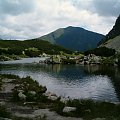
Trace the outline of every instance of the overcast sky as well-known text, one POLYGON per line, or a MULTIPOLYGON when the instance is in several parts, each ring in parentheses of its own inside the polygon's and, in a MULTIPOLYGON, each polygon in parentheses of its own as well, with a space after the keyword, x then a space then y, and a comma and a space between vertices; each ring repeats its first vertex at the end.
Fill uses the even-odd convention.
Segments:
POLYGON ((107 33, 113 26, 117 17, 119 16, 120 12, 120 0, 0 0, 0 37, 8 39, 27 39, 32 38, 39 37, 50 32, 55 30, 59 28, 63 28, 69 26, 73 26, 82 27, 88 30, 104 34, 108 34, 107 33))

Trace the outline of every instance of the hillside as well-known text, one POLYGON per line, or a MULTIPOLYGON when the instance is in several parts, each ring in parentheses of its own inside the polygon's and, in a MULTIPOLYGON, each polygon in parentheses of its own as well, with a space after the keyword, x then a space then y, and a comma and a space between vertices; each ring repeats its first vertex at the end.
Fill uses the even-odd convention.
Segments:
POLYGON ((102 43, 100 44, 104 43, 109 40, 114 38, 119 35, 120 35, 120 16, 119 16, 116 21, 114 26, 113 27, 111 31, 110 29, 110 31, 100 43, 102 43))
POLYGON ((64 48, 57 45, 54 45, 50 43, 47 41, 33 39, 31 40, 20 41, 16 40, 0 40, 0 51, 1 49, 0 53, 2 54, 2 52, 5 53, 6 51, 6 54, 13 54, 17 55, 22 54, 22 50, 23 51, 26 49, 33 48, 37 48, 40 53, 44 53, 43 52, 50 54, 59 54, 60 51, 63 51, 67 53, 72 52, 69 50, 64 48))
POLYGON ((110 31, 105 37, 99 44, 99 45, 104 46, 118 50, 120 49, 119 47, 120 45, 120 16, 119 16, 116 21, 114 26, 113 27, 111 31, 110 29, 110 31))
POLYGON ((112 39, 110 39, 101 45, 101 46, 105 46, 105 47, 114 49, 119 52, 120 52, 120 35, 112 39))
POLYGON ((101 40, 101 38, 102 40, 104 36, 100 34, 93 32, 89 31, 79 27, 74 27, 70 26, 66 28, 61 28, 53 32, 39 38, 36 38, 39 40, 40 39, 48 41, 54 44, 60 45, 66 48, 68 48, 74 50, 83 51, 93 48, 97 47, 97 45, 101 40))

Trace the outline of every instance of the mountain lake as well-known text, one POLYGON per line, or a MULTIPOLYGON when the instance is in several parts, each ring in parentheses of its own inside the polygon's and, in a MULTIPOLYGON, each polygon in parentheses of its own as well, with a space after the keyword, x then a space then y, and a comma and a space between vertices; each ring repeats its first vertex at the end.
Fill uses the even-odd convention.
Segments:
POLYGON ((90 99, 103 101, 116 102, 120 102, 120 71, 117 67, 109 66, 89 65, 83 66, 78 64, 76 65, 65 65, 57 64, 53 65, 43 64, 38 63, 40 59, 41 60, 43 60, 46 58, 24 58, 24 59, 13 61, 0 62, 0 74, 13 74, 18 75, 21 77, 31 76, 34 80, 36 80, 42 85, 47 87, 48 91, 49 91, 58 95, 59 96, 74 98, 85 99, 90 99))

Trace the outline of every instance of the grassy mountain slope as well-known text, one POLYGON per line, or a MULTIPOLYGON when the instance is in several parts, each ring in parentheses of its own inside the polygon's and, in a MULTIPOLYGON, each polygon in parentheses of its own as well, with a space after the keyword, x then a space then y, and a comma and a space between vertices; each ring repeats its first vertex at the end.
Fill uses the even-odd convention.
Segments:
POLYGON ((66 28, 61 28, 51 33, 36 39, 40 40, 38 39, 40 39, 44 40, 49 41, 52 43, 60 45, 66 48, 67 48, 75 50, 83 51, 93 48, 97 47, 97 45, 104 36, 100 34, 93 32, 89 31, 79 27, 74 27, 70 26, 66 28))
POLYGON ((120 35, 112 39, 110 39, 100 46, 105 46, 105 47, 114 49, 119 52, 120 52, 120 35))

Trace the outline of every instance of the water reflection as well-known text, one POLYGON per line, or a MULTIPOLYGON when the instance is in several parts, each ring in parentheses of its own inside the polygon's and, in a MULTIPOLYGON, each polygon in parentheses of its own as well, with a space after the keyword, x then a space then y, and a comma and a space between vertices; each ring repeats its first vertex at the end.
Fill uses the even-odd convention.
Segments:
POLYGON ((120 102, 120 69, 118 67, 108 66, 100 66, 95 65, 91 66, 85 66, 85 72, 90 73, 88 74, 93 74, 97 75, 102 74, 100 75, 105 75, 109 76, 111 82, 114 87, 115 91, 116 91, 117 97, 119 100, 120 102))
POLYGON ((10 64, 12 63, 2 64, 0 66, 0 73, 8 73, 20 75, 21 77, 25 76, 29 76, 28 75, 37 80, 40 84, 45 85, 47 86, 48 90, 55 93, 59 95, 66 96, 66 97, 69 96, 72 98, 87 98, 101 100, 105 100, 109 101, 116 102, 120 101, 120 70, 114 67, 102 66, 95 66, 97 65, 90 66, 70 65, 52 65, 29 63, 24 63, 20 62, 22 63, 17 64, 19 63, 10 64))

